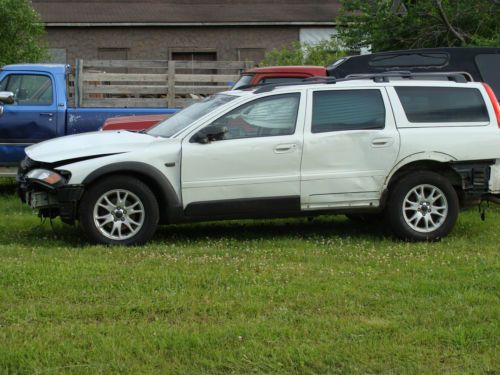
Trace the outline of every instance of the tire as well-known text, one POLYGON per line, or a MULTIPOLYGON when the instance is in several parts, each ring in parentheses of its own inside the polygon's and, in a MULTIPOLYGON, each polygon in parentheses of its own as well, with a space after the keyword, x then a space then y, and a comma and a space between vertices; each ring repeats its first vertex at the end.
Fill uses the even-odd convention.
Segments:
POLYGON ((119 175, 108 177, 91 186, 84 195, 80 203, 79 216, 80 224, 84 232, 90 241, 94 243, 129 246, 134 245, 142 245, 151 239, 157 229, 159 218, 159 209, 157 201, 149 187, 139 180, 126 176, 119 175))
POLYGON ((456 191, 447 179, 434 172, 424 171, 419 171, 406 176, 396 183, 390 194, 387 209, 387 213, 390 226, 395 235, 404 240, 415 241, 435 241, 449 234, 453 228, 459 214, 459 202, 456 191))

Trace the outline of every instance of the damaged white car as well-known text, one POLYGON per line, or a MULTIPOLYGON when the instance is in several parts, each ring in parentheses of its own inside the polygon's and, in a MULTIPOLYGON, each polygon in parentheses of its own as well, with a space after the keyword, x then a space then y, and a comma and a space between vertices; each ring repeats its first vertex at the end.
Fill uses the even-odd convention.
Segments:
POLYGON ((43 217, 60 217, 66 223, 79 223, 90 240, 99 243, 128 245, 141 244, 151 239, 159 224, 239 218, 306 216, 341 213, 357 218, 385 217, 396 235, 406 240, 434 240, 447 235, 452 230, 462 205, 483 200, 500 201, 500 107, 491 89, 484 84, 467 82, 458 73, 427 77, 410 74, 388 73, 340 80, 324 78, 322 82, 287 85, 271 85, 252 90, 226 92, 192 105, 145 133, 117 132, 101 132, 64 137, 29 147, 18 174, 20 197, 43 217))

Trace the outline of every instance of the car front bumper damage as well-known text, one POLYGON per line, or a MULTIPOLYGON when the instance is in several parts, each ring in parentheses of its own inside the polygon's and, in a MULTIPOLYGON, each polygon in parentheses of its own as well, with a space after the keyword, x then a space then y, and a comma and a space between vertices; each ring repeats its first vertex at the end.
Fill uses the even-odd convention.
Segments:
POLYGON ((37 167, 50 172, 59 173, 50 169, 50 166, 38 164, 31 161, 22 164, 18 171, 17 177, 18 187, 18 194, 22 202, 28 204, 32 209, 37 210, 40 217, 47 218, 53 218, 60 216, 63 222, 69 224, 73 224, 77 218, 78 203, 83 195, 84 189, 83 185, 75 185, 67 184, 67 179, 63 177, 57 184, 51 185, 42 180, 29 177, 30 172, 34 171, 37 167))

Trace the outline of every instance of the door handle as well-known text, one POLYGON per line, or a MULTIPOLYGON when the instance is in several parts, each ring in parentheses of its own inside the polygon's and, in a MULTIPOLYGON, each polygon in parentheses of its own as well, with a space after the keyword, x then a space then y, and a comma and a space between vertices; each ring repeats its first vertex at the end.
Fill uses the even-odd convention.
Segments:
POLYGON ((385 147, 389 146, 393 144, 394 140, 393 138, 388 137, 386 138, 379 138, 373 139, 371 144, 373 148, 374 147, 385 147))
POLYGON ((292 152, 296 150, 297 146, 296 144, 282 144, 280 145, 279 145, 274 148, 274 152, 278 154, 292 152))
POLYGON ((40 116, 52 117, 55 115, 52 113, 40 113, 40 116))

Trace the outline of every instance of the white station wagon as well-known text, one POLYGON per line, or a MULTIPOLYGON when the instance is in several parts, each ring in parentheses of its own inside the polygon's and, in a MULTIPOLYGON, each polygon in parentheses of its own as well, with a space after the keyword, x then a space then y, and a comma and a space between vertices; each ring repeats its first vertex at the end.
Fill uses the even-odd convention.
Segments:
POLYGON ((453 228, 461 205, 482 200, 500 201, 500 110, 498 102, 490 88, 485 84, 466 82, 460 74, 428 75, 390 73, 339 80, 327 79, 315 83, 265 86, 257 89, 224 92, 192 105, 143 134, 123 131, 90 133, 64 137, 26 148, 27 157, 20 167, 18 177, 21 199, 39 212, 42 217, 60 217, 65 224, 78 221, 90 240, 97 243, 131 245, 144 243, 151 238, 159 224, 239 218, 306 216, 342 213, 354 218, 371 219, 383 215, 396 235, 406 240, 434 240, 447 235, 453 228))

